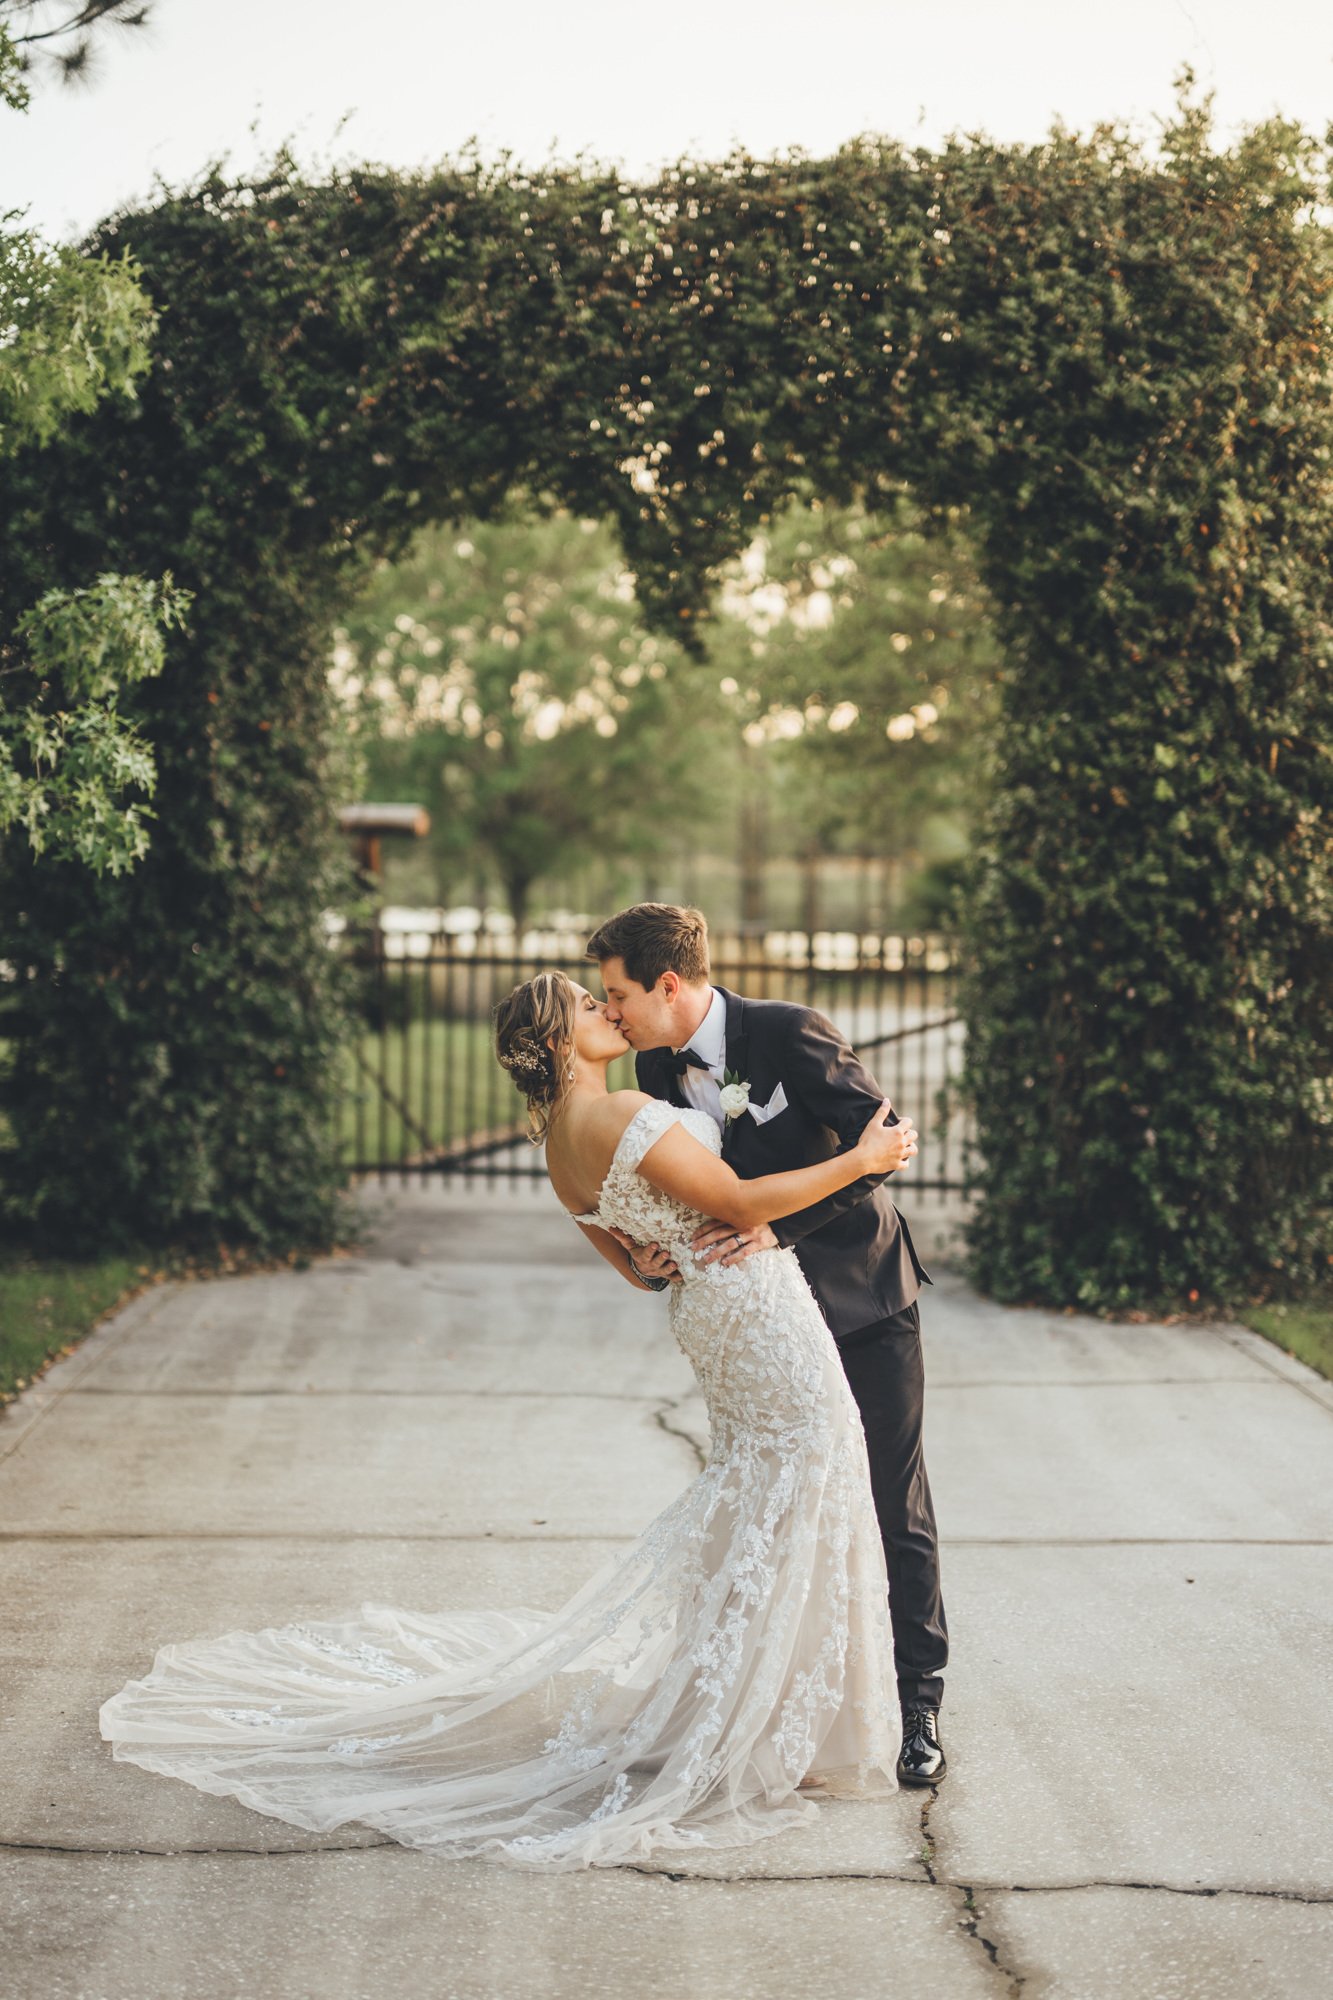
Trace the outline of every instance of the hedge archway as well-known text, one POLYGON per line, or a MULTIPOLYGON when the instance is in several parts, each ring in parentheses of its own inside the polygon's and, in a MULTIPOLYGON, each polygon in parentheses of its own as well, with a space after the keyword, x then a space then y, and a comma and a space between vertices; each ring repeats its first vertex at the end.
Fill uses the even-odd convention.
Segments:
POLYGON ((617 524, 647 617, 696 648, 706 643, 709 577, 794 490, 869 503, 907 487, 930 519, 967 511, 1005 654, 1003 717, 971 926, 970 1067, 986 1164, 975 1236, 975 1274, 1000 1296, 1111 1306, 1226 1299, 1327 1258, 1330 1113, 1330 361, 1325 154, 1312 138, 1274 121, 1220 151, 1188 78, 1156 161, 1113 127, 1024 149, 952 142, 937 154, 867 140, 826 159, 684 165, 641 189, 579 166, 519 178, 469 157, 423 177, 359 171, 313 186, 285 163, 253 187, 209 180, 103 226, 98 242, 131 250, 163 315, 155 365, 134 407, 101 407, 58 444, 17 462, 5 490, 4 631, 46 585, 84 581, 100 568, 173 574, 196 598, 165 675, 135 693, 161 769, 151 857, 110 887, 9 848, 0 885, 0 937, 18 976, 8 989, 9 1217, 46 1236, 247 1241, 269 1248, 328 1240, 336 1176, 328 1140, 339 995, 318 919, 337 882, 325 673, 326 633, 369 557, 399 550, 422 522, 491 514, 512 498, 604 515, 617 524))

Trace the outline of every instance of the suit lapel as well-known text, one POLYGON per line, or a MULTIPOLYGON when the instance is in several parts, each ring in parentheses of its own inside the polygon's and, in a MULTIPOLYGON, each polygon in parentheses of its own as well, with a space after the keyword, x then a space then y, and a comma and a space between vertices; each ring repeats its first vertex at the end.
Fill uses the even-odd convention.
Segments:
POLYGON ((726 1012, 725 1037, 725 1069, 745 1079, 748 1056, 748 1029, 745 1018, 746 1004, 742 997, 724 988, 718 988, 723 995, 726 1012))
MULTIPOLYGON (((745 1003, 742 997, 726 988, 718 987, 724 999, 726 1011, 724 1071, 747 1081, 748 1045, 748 1031, 745 1019, 745 1003)), ((725 1156, 738 1120, 725 1122, 723 1132, 723 1151, 725 1156)))

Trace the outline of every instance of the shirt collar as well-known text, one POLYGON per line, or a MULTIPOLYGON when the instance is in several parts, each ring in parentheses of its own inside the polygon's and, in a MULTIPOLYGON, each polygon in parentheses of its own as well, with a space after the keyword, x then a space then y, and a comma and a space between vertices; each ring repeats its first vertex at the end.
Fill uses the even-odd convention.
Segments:
POLYGON ((704 1019, 685 1045, 694 1049, 696 1053, 705 1058, 713 1069, 724 1065, 726 1030, 726 1004, 721 992, 713 987, 710 1008, 704 1019))

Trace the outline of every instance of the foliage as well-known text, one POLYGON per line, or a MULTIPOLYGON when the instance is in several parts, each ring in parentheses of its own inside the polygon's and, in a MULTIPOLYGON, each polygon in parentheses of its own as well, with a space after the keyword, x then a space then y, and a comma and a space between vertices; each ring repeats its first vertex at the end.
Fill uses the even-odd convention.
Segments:
POLYGON ((124 689, 161 672, 165 656, 164 631, 183 623, 188 597, 174 588, 169 573, 159 585, 106 572, 94 585, 74 590, 52 589, 19 618, 14 632, 25 663, 0 670, 4 675, 27 674, 38 692, 21 707, 0 706, 0 832, 22 826, 34 857, 45 853, 82 862, 97 873, 122 874, 147 852, 150 808, 122 802, 133 788, 151 795, 156 783, 155 765, 145 739, 118 715, 118 697, 124 689), (54 708, 48 696, 57 685, 74 707, 54 708))
MULTIPOLYGON (((126 796, 154 791, 156 770, 147 742, 118 710, 121 689, 161 672, 164 630, 182 621, 189 599, 165 577, 157 584, 104 571, 91 586, 48 590, 16 620, 0 658, 0 835, 13 827, 26 834, 31 854, 79 861, 97 874, 124 872, 146 852, 151 810, 126 796)), ((132 397, 135 380, 146 371, 156 316, 129 255, 84 257, 70 247, 49 248, 9 215, 0 220, 0 469, 26 444, 47 445, 78 415, 90 413, 105 396, 132 397)), ((5 15, 26 21, 28 43, 66 35, 71 22, 43 23, 39 7, 0 5, 0 100, 19 110, 27 104, 23 54, 3 25, 5 15)), ((76 26, 88 29, 96 19, 124 9, 93 5, 82 8, 76 26)), ((86 39, 64 47, 67 63, 84 62, 86 39)))
POLYGON ((996 657, 987 608, 963 533, 953 524, 927 531, 908 495, 896 495, 874 516, 859 506, 793 505, 774 514, 771 524, 723 574, 708 649, 735 726, 744 738, 748 784, 767 801, 766 850, 794 853, 809 865, 805 926, 820 927, 814 864, 832 852, 888 857, 899 874, 933 842, 962 850, 977 801, 979 749, 993 723, 996 657))
POLYGON ((14 94, 9 101, 26 104, 26 78, 37 68, 51 73, 63 84, 86 83, 95 72, 97 54, 108 30, 132 30, 146 26, 152 15, 151 0, 0 0, 0 87, 9 79, 8 87, 14 94))
POLYGON ((375 797, 410 797, 428 806, 440 860, 455 877, 468 867, 495 870, 520 928, 534 881, 558 877, 592 847, 612 843, 622 855, 657 851, 666 822, 677 828, 706 806, 726 767, 697 740, 690 718, 709 694, 702 671, 679 647, 644 629, 633 601, 633 581, 603 524, 561 516, 544 520, 480 523, 464 537, 435 531, 419 538, 409 558, 383 569, 335 634, 336 684, 353 707, 375 797))
POLYGON ((134 380, 147 369, 155 315, 128 255, 86 257, 67 246, 47 246, 30 231, 7 227, 0 236, 0 320, 7 332, 0 354, 0 459, 31 439, 44 444, 73 414, 90 411, 106 393, 131 394, 134 380))
POLYGON ((333 727, 323 683, 325 641, 369 558, 400 555, 419 528, 520 504, 609 520, 650 625, 704 657, 717 575, 798 491, 878 514, 909 488, 930 530, 965 526, 1002 662, 971 944, 969 1049, 984 1152, 974 1269, 997 1293, 1103 1307, 1231 1296, 1327 1257, 1330 1114, 1330 366, 1328 239, 1314 219, 1329 165, 1319 143, 1275 119, 1219 150, 1186 73, 1177 118, 1152 161, 1112 126, 1023 148, 951 140, 938 155, 864 139, 826 160, 683 162, 646 188, 586 165, 523 175, 465 158, 420 177, 361 170, 312 187, 282 161, 259 186, 232 187, 219 176, 105 227, 94 250, 130 248, 166 311, 137 411, 109 401, 21 461, 6 512, 15 559, 0 586, 0 627, 43 592, 108 567, 174 574, 197 595, 190 634, 171 635, 165 672, 131 691, 161 768, 154 848, 135 873, 95 897, 71 871, 40 892, 18 856, 0 885, 24 1061, 9 1084, 22 1171, 10 1207, 47 1227, 79 1225, 109 1188, 113 1218, 294 1238, 327 1214, 337 983, 318 917, 332 894, 333 727))
POLYGON ((1002 440, 1022 421, 1013 455, 1023 473, 1007 514, 988 504, 990 545, 1000 557, 1019 541, 1006 594, 1003 726, 991 743, 990 807, 971 915, 968 1064, 985 1162, 974 1240, 976 1273, 995 1294, 1110 1308, 1237 1298, 1329 1276, 1330 1140, 1333 1136, 1333 842, 1333 680, 1330 676, 1329 244, 1310 212, 1327 162, 1296 130, 1275 121, 1222 154, 1210 148, 1204 113, 1183 106, 1155 177, 1076 175, 1055 212, 1044 191, 995 189, 983 233, 950 225, 974 275, 973 308, 1006 279, 1001 241, 1040 245, 1034 282, 1004 306, 1003 376, 1020 369, 1043 401, 988 394, 977 413, 1002 440))
MULTIPOLYGON (((681 852, 732 854, 746 831, 763 840, 754 867, 785 854, 813 864, 832 853, 890 856, 897 875, 921 865, 923 849, 962 852, 976 791, 978 751, 994 710, 994 650, 966 545, 922 530, 905 496, 875 518, 858 506, 830 506, 799 495, 720 572, 703 663, 644 629, 624 562, 602 523, 560 515, 423 532, 404 561, 383 565, 335 635, 335 683, 353 715, 373 797, 418 800, 431 808, 434 870, 405 857, 427 900, 488 899, 488 883, 498 871, 517 915, 538 879, 555 900, 567 901, 571 867, 602 853, 616 872, 637 859, 667 869, 681 852)), ((812 881, 805 914, 812 929, 821 923, 812 881)))
POLYGON ((16 110, 27 110, 30 100, 30 92, 24 75, 25 67, 23 56, 0 19, 0 103, 16 110))

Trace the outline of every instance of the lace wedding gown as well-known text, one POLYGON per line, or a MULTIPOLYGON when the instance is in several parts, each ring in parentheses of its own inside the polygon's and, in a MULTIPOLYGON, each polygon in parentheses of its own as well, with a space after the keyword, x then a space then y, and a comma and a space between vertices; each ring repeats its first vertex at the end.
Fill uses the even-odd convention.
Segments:
POLYGON ((620 1139, 594 1215, 580 1216, 668 1246, 685 1278, 671 1291, 670 1324, 702 1387, 712 1428, 706 1468, 643 1533, 560 1609, 423 1613, 368 1601, 344 1617, 163 1646, 146 1678, 129 1682, 98 1711, 114 1756, 317 1833, 357 1821, 412 1847, 535 1870, 617 1865, 661 1850, 729 1846, 777 1833, 818 1813, 801 1781, 827 1795, 873 1797, 894 1792, 900 1735, 883 1559, 860 1420, 831 1337, 791 1249, 760 1252, 731 1269, 695 1264, 689 1242, 700 1216, 652 1189, 637 1170, 646 1150, 677 1120, 716 1153, 720 1134, 708 1114, 655 1102, 641 1108, 620 1139))

